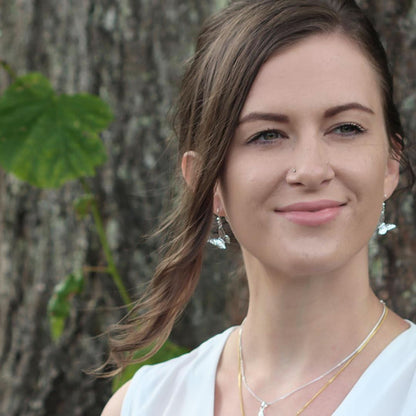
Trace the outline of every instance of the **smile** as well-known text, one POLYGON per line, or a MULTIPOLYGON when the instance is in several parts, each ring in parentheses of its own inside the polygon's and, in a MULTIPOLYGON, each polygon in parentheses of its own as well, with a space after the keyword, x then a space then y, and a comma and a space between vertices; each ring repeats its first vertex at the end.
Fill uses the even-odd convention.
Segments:
POLYGON ((318 226, 329 222, 336 218, 345 204, 337 201, 329 200, 319 200, 319 201, 295 203, 276 210, 275 212, 290 221, 300 225, 313 226, 318 226))

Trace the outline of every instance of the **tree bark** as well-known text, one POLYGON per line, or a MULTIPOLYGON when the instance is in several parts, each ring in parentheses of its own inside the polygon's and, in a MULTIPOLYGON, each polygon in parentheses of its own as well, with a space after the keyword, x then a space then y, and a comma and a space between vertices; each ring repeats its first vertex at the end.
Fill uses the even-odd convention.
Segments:
MULTIPOLYGON (((414 192, 405 191, 397 197, 387 201, 387 221, 398 224, 398 229, 384 237, 379 237, 373 241, 370 251, 371 267, 370 271, 375 292, 383 299, 399 314, 412 320, 416 321, 416 281, 415 277, 416 265, 416 229, 415 214, 416 210, 414 192)), ((416 159, 414 150, 416 137, 416 121, 414 116, 416 109, 416 51, 416 0, 394 1, 363 0, 359 2, 368 12, 381 36, 389 57, 392 71, 395 79, 396 99, 402 118, 406 135, 406 139, 411 149, 411 157, 412 165, 416 168, 416 159)), ((403 179, 399 187, 406 186, 403 179)))
MULTIPOLYGON (((22 74, 28 71, 39 71, 48 76, 59 91, 67 93, 86 91, 100 95, 113 109, 116 119, 103 137, 109 156, 108 161, 91 185, 98 194, 104 214, 107 233, 122 275, 133 294, 142 283, 149 278, 154 265, 157 242, 142 238, 154 228, 162 209, 162 202, 167 195, 166 184, 173 171, 172 153, 167 146, 168 130, 166 116, 174 97, 183 62, 190 53, 195 35, 203 19, 218 6, 214 1, 94 0, 2 0, 0 8, 0 57, 22 74)), ((32 188, 2 172, 0 178, 0 414, 9 416, 98 415, 111 394, 110 380, 97 380, 83 372, 102 363, 107 349, 105 337, 96 337, 122 316, 121 312, 113 307, 123 304, 113 284, 106 274, 92 274, 88 277, 86 290, 81 298, 77 298, 62 339, 56 344, 51 341, 47 319, 47 304, 54 286, 69 273, 86 265, 97 266, 106 265, 90 220, 77 221, 72 206, 74 199, 82 193, 79 184, 68 184, 59 190, 43 191, 32 188)), ((5 73, 0 73, 1 90, 7 86, 8 80, 5 73)), ((188 341, 190 346, 197 342, 196 337, 188 341)))
MULTIPOLYGON (((174 172, 173 150, 166 144, 170 132, 166 119, 175 96, 183 62, 191 52, 194 39, 203 19, 227 1, 162 0, 0 0, 0 58, 10 63, 20 74, 34 70, 45 73, 59 91, 67 93, 86 91, 97 94, 109 103, 115 113, 115 121, 103 137, 109 156, 108 161, 92 182, 104 213, 106 230, 121 273, 133 295, 150 276, 156 261, 157 241, 142 238, 153 230, 169 201, 167 185, 174 172)), ((54 286, 69 273, 86 265, 101 266, 105 263, 91 219, 77 220, 72 207, 73 200, 82 193, 80 186, 73 183, 52 191, 37 190, 0 171, 0 416, 99 415, 110 394, 110 381, 92 378, 83 371, 101 364, 106 354, 106 339, 98 336, 123 313, 113 307, 123 304, 110 278, 104 274, 89 274, 84 295, 76 298, 66 330, 57 344, 49 336, 46 307, 54 286)), ((245 308, 246 290, 234 270, 234 263, 227 255, 208 248, 204 270, 197 292, 173 334, 174 341, 191 348, 207 337, 240 320, 245 308)), ((378 294, 404 316, 416 320, 415 250, 416 246, 415 205, 413 194, 407 194, 401 201, 388 203, 388 219, 398 224, 400 231, 373 242, 371 252, 373 285, 378 294)), ((396 80, 397 94, 409 139, 414 139, 416 100, 416 41, 416 0, 396 1, 369 0, 360 2, 373 17, 389 51, 396 80)), ((3 71, 0 75, 0 90, 4 90, 9 80, 3 71)))

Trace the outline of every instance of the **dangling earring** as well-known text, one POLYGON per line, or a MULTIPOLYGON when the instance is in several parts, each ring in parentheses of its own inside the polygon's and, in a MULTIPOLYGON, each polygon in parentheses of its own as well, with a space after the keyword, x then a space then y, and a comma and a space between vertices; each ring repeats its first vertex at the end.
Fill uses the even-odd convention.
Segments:
POLYGON ((214 238, 212 237, 208 239, 208 243, 209 243, 218 248, 223 250, 227 249, 226 244, 230 244, 230 238, 226 233, 223 227, 222 220, 220 216, 218 214, 219 210, 217 210, 216 220, 217 224, 217 237, 214 238))
POLYGON ((382 207, 381 215, 379 221, 379 223, 377 227, 377 231, 378 235, 385 235, 390 231, 398 227, 394 224, 385 223, 385 202, 383 202, 382 207))

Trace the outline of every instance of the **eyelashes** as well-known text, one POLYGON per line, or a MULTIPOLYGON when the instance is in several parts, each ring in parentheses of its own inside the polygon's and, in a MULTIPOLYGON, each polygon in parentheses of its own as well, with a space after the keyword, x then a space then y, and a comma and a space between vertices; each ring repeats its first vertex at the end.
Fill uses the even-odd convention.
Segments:
MULTIPOLYGON (((249 137, 246 144, 256 144, 265 145, 275 143, 283 140, 284 139, 290 139, 289 135, 277 129, 265 129, 249 137)), ((368 130, 356 122, 345 122, 330 128, 324 135, 333 134, 342 137, 351 138, 364 133, 368 130)))
POLYGON ((261 131, 252 136, 248 139, 247 143, 258 144, 269 144, 280 140, 288 137, 287 135, 280 131, 275 129, 268 129, 261 131))
POLYGON ((339 125, 332 129, 333 132, 337 131, 336 135, 337 134, 339 134, 343 136, 352 136, 358 134, 360 134, 366 132, 366 129, 358 123, 348 122, 349 123, 344 123, 339 125))

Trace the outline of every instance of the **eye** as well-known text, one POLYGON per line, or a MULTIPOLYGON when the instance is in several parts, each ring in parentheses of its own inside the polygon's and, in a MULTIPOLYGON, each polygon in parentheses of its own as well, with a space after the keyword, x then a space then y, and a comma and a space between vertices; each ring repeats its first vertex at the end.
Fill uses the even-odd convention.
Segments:
POLYGON ((287 136, 278 130, 271 129, 269 130, 265 130, 258 133, 257 133, 249 138, 248 143, 259 144, 268 144, 284 138, 287 138, 287 136))
POLYGON ((360 125, 356 123, 350 123, 345 123, 337 126, 330 131, 334 133, 341 136, 352 136, 360 134, 365 132, 366 130, 365 128, 360 125))

